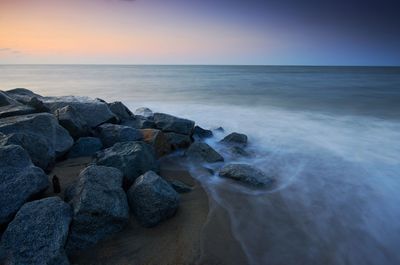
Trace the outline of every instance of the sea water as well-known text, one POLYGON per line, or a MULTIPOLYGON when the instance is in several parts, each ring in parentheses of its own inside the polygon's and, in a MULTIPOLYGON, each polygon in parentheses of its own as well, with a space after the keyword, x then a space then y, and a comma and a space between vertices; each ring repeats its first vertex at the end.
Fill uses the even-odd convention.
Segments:
MULTIPOLYGON (((235 131, 247 134, 249 138, 249 149, 254 155, 250 158, 238 159, 227 157, 227 162, 238 162, 249 163, 276 177, 277 185, 271 190, 253 190, 216 176, 208 177, 197 176, 212 198, 227 211, 234 236, 239 242, 250 264, 377 264, 400 264, 400 145, 400 68, 370 67, 297 67, 275 66, 168 66, 68 65, 2 65, 0 69, 0 89, 5 90, 22 86, 42 95, 76 95, 96 97, 109 101, 120 100, 133 109, 146 106, 156 111, 165 112, 194 120, 201 126, 207 128, 223 127, 227 133, 235 131)), ((214 138, 207 141, 218 149, 217 141, 224 135, 218 132, 214 138)))

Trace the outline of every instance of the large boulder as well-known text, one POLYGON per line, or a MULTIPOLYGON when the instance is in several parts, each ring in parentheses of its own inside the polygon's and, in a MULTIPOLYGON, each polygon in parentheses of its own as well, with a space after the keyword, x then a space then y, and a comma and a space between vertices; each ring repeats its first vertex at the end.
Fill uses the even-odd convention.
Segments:
POLYGON ((23 88, 17 88, 13 89, 6 91, 7 95, 17 101, 23 104, 27 104, 34 98, 40 99, 44 98, 42 96, 31 91, 27 89, 23 88))
POLYGON ((1 244, 5 254, 5 264, 35 264, 40 265, 44 264, 49 265, 68 265, 69 261, 65 253, 64 247, 68 234, 72 212, 70 206, 57 197, 52 197, 27 203, 21 207, 14 219, 8 226, 2 237, 1 244))
POLYGON ((143 136, 143 140, 147 143, 151 145, 154 149, 157 156, 158 157, 168 154, 171 152, 171 144, 169 143, 167 138, 162 131, 155 129, 142 129, 141 131, 143 136))
POLYGON ((72 137, 77 138, 81 137, 86 136, 88 135, 90 131, 88 126, 85 120, 75 108, 69 105, 64 107, 54 110, 54 114, 58 120, 59 124, 63 127, 69 132, 72 137))
POLYGON ((10 105, 16 104, 16 101, 4 92, 0 90, 0 107, 2 107, 10 105))
POLYGON ((102 239, 122 229, 127 223, 129 219, 129 209, 126 195, 122 187, 123 175, 121 171, 115 168, 92 165, 83 170, 80 174, 78 183, 76 185, 74 195, 71 201, 73 208, 73 219, 67 244, 67 251, 73 251, 84 249, 95 244, 102 239))
POLYGON ((121 125, 109 124, 104 124, 100 126, 99 126, 97 130, 99 131, 99 137, 105 147, 109 147, 114 145, 116 143, 120 142, 135 141, 139 141, 143 139, 143 136, 140 130, 130 127, 121 125))
POLYGON ((20 133, 29 134, 42 140, 47 143, 49 150, 54 153, 57 158, 65 154, 70 148, 73 144, 73 140, 67 131, 62 127, 58 123, 56 119, 53 115, 46 113, 38 113, 40 114, 35 114, 11 117, 0 119, 0 132, 6 135, 16 133, 20 133))
POLYGON ((106 103, 97 99, 92 99, 85 97, 63 96, 65 97, 47 97, 43 98, 43 104, 47 107, 53 112, 58 109, 62 108, 69 105, 73 107, 81 115, 88 125, 89 127, 93 128, 101 124, 108 122, 116 121, 117 117, 113 114, 106 103))
POLYGON ((153 115, 154 115, 152 110, 146 107, 142 107, 137 109, 136 109, 134 113, 134 115, 143 117, 148 119, 153 117, 153 115))
POLYGON ((37 112, 36 111, 35 109, 29 106, 24 105, 19 102, 15 100, 5 93, 1 91, 0 92, 0 118, 10 117, 13 116, 24 115, 29 114, 37 112))
POLYGON ((107 149, 101 151, 96 154, 96 158, 95 160, 96 164, 105 166, 114 167, 120 169, 123 173, 126 178, 128 186, 132 184, 139 176, 150 170, 158 171, 159 167, 153 148, 149 145, 143 142, 121 142, 123 143, 118 143, 111 147, 107 149))
POLYGON ((137 115, 139 116, 133 116, 128 119, 123 120, 121 121, 121 125, 123 125, 138 129, 152 129, 156 128, 155 122, 151 118, 147 118, 142 116, 137 115))
POLYGON ((197 140, 200 140, 212 137, 213 135, 213 134, 211 130, 204 129, 199 126, 195 126, 194 129, 193 133, 193 137, 197 140))
POLYGON ((32 198, 48 188, 49 184, 48 178, 42 169, 34 166, 31 161, 27 152, 22 147, 15 145, 10 145, 6 146, 0 147, 0 221, 0 226, 9 222, 22 205, 32 198))
POLYGON ((100 139, 95 137, 80 137, 74 144, 68 154, 69 159, 70 158, 74 158, 79 157, 92 156, 103 148, 103 145, 100 139))
POLYGON ((170 132, 169 133, 165 133, 165 135, 169 144, 170 144, 173 150, 182 149, 189 147, 192 143, 192 140, 190 136, 188 135, 181 134, 170 132))
POLYGON ((258 187, 271 187, 274 182, 274 178, 268 176, 262 171, 254 167, 247 164, 227 164, 220 170, 219 175, 220 177, 229 178, 243 183, 251 186, 258 187))
POLYGON ((160 113, 155 113, 153 116, 155 123, 157 128, 165 132, 172 132, 185 135, 191 135, 193 131, 195 122, 187 119, 185 119, 176 117, 168 114, 160 113))
POLYGON ((131 111, 121 102, 117 101, 118 102, 113 102, 108 104, 109 107, 112 112, 121 120, 128 119, 133 115, 131 111))
POLYGON ((44 170, 49 171, 53 166, 55 162, 56 156, 53 148, 51 148, 45 139, 41 137, 37 137, 35 134, 27 133, 13 133, 6 135, 0 133, 0 146, 13 145, 18 145, 24 148, 28 153, 34 165, 38 166, 44 170))
POLYGON ((248 137, 244 134, 234 132, 224 137, 220 142, 220 143, 232 145, 236 145, 243 146, 247 145, 247 143, 248 137))
POLYGON ((216 151, 210 146, 208 144, 201 142, 195 142, 188 148, 185 154, 190 159, 203 162, 212 163, 219 162, 223 162, 224 158, 216 151))
POLYGON ((130 207, 140 224, 146 227, 152 227, 174 215, 179 205, 179 195, 165 180, 152 171, 148 171, 137 179, 130 189, 128 190, 127 194, 130 207))

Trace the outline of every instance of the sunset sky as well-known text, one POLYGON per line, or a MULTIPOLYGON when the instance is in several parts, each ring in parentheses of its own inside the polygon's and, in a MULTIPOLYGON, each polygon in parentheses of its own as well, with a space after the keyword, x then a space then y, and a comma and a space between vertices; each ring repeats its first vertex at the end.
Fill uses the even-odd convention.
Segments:
POLYGON ((245 1, 225 0, 0 0, 0 64, 17 63, 39 63, 148 64, 233 64, 364 65, 400 65, 400 1, 388 0, 375 1, 365 0, 325 0, 249 0, 245 1))

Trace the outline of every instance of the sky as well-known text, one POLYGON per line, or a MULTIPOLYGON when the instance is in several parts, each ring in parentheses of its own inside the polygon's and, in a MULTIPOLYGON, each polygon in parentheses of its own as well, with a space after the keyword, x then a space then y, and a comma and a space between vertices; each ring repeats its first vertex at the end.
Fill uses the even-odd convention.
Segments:
POLYGON ((400 1, 390 0, 245 0, 235 0, 0 0, 0 64, 133 64, 206 64, 299 65, 400 65, 400 1))

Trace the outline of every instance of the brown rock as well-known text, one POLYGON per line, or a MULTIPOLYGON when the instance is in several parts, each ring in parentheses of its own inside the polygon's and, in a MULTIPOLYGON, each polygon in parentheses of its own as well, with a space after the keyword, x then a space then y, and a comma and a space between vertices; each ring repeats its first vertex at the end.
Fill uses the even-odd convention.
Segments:
POLYGON ((163 132, 159 130, 155 129, 142 129, 141 131, 143 135, 144 141, 149 144, 152 145, 156 153, 157 157, 160 157, 170 153, 171 151, 171 144, 169 143, 167 138, 163 132))

